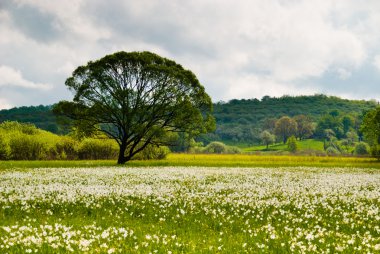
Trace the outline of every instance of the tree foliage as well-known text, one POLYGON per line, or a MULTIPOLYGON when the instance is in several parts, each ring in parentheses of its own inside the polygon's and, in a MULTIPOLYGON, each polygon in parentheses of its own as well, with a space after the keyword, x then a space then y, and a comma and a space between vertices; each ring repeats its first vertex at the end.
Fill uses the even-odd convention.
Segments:
POLYGON ((164 136, 168 132, 186 132, 194 135, 212 130, 215 124, 211 115, 212 103, 204 88, 193 73, 173 61, 149 52, 118 52, 82 66, 78 67, 73 73, 72 77, 68 78, 65 84, 74 94, 73 102, 63 101, 55 106, 54 113, 66 116, 74 120, 74 125, 86 133, 96 133, 100 131, 116 141, 120 147, 118 163, 122 164, 128 161, 149 145, 163 145, 164 136))
POLYGON ((268 149, 269 145, 274 143, 275 141, 275 135, 271 134, 269 131, 265 130, 262 133, 261 131, 260 137, 263 144, 266 145, 266 149, 268 149))
POLYGON ((296 136, 290 136, 292 137, 288 138, 287 143, 288 150, 293 153, 294 153, 298 150, 298 146, 297 141, 295 137, 296 136))
POLYGON ((379 159, 380 159, 380 107, 377 107, 377 108, 368 112, 367 113, 364 118, 362 123, 361 130, 364 134, 366 140, 371 146, 371 152, 373 156, 379 159))
POLYGON ((295 120, 287 116, 283 116, 276 122, 275 131, 275 133, 283 142, 285 144, 287 140, 290 136, 296 135, 297 129, 297 124, 295 120))
POLYGON ((308 138, 313 134, 314 128, 311 118, 305 115, 298 115, 294 117, 295 122, 296 120, 297 126, 296 137, 300 139, 308 138))

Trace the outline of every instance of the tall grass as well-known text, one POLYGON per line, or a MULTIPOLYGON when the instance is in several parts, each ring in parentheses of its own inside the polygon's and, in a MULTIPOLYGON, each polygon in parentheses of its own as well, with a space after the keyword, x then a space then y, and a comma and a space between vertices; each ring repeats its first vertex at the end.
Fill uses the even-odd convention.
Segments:
MULTIPOLYGON (((347 157, 329 157, 307 156, 289 156, 267 155, 226 154, 169 154, 166 159, 160 160, 135 160, 127 162, 125 165, 118 165, 124 167, 141 167, 164 166, 192 166, 215 167, 298 167, 302 166, 317 167, 325 167, 370 168, 380 169, 380 163, 375 159, 369 158, 347 157)), ((115 160, 92 160, 64 161, 0 161, 0 170, 15 168, 41 168, 64 167, 90 167, 113 166, 118 166, 115 160)))

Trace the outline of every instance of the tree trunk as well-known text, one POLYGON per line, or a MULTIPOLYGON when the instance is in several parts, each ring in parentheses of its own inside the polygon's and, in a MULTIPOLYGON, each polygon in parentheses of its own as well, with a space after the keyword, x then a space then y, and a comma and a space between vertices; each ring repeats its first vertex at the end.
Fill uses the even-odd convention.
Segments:
POLYGON ((125 156, 126 144, 122 143, 120 146, 119 154, 117 163, 120 164, 125 164, 123 163, 127 162, 127 158, 125 156))

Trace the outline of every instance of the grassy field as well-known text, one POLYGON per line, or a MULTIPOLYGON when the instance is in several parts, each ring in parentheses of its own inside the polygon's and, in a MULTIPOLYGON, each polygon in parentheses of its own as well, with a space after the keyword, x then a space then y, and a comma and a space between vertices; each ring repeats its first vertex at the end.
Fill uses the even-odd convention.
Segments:
MULTIPOLYGON (((307 150, 324 151, 323 141, 316 140, 312 139, 309 139, 305 140, 297 141, 298 149, 301 150, 307 150)), ((269 151, 286 151, 287 149, 287 144, 279 143, 271 145, 268 148, 269 151)), ((267 151, 266 146, 264 145, 258 145, 256 146, 252 146, 243 148, 243 151, 247 152, 262 151, 267 151)))
MULTIPOLYGON (((139 161, 131 161, 121 167, 135 167, 158 166, 191 166, 214 167, 294 167, 302 166, 313 167, 348 167, 371 168, 376 168, 380 169, 380 164, 377 160, 370 158, 346 157, 324 157, 312 156, 258 155, 250 155, 246 154, 238 155, 229 155, 225 154, 221 155, 209 154, 169 154, 168 159, 161 160, 139 161)), ((112 160, 105 161, 100 160, 96 161, 0 161, 0 170, 15 168, 33 168, 86 167, 117 166, 116 161, 112 160)))
POLYGON ((160 167, 140 168, 102 167, 98 168, 62 168, 7 170, 0 171, 0 253, 338 253, 380 253, 380 171, 373 169, 347 168, 284 167, 266 168, 160 167))

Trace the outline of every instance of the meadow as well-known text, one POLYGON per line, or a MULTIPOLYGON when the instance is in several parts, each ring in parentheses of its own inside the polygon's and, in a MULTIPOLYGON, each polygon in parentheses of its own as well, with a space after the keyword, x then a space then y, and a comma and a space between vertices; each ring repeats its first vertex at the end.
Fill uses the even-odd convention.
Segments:
POLYGON ((168 166, 189 166, 212 167, 297 167, 301 166, 306 167, 322 167, 375 168, 380 169, 380 163, 375 159, 367 157, 319 156, 274 155, 256 154, 190 154, 170 153, 165 159, 155 160, 133 160, 128 162, 122 166, 118 166, 115 160, 42 160, 0 161, 0 170, 11 169, 45 168, 100 167, 137 167, 168 166))
MULTIPOLYGON (((109 165, 110 161, 79 161, 72 167, 63 167, 64 163, 53 168, 55 162, 40 162, 27 166, 27 162, 5 166, 0 172, 0 253, 337 253, 380 253, 380 170, 372 168, 298 166, 294 167, 277 166, 275 158, 253 156, 249 157, 219 156, 196 155, 190 161, 191 155, 173 155, 166 160, 172 163, 189 160, 189 165, 208 161, 207 167, 159 166, 141 167, 148 163, 144 161, 132 162, 140 166, 116 167, 109 165), (222 167, 221 164, 232 165, 241 160, 252 167, 222 167), (38 163, 51 163, 49 168, 35 168, 38 163), (262 160, 266 162, 266 167, 252 166, 262 160), (220 166, 211 167, 217 160, 220 166), (272 158, 271 164, 267 163, 272 158)), ((331 164, 339 163, 340 158, 329 158, 331 164)), ((366 159, 361 159, 359 163, 371 163, 366 159)), ((348 158, 344 158, 350 163, 356 163, 348 158)))

